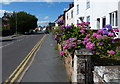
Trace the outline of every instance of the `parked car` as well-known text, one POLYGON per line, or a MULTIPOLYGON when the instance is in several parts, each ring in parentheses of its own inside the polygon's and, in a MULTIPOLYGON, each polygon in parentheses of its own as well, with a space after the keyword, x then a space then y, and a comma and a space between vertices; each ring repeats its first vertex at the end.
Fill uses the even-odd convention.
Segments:
POLYGON ((47 30, 46 29, 44 33, 46 34, 49 34, 49 31, 47 30))
POLYGON ((28 32, 24 32, 25 35, 30 35, 30 33, 28 32))
POLYGON ((43 28, 42 31, 43 33, 48 34, 50 32, 45 28, 43 28))

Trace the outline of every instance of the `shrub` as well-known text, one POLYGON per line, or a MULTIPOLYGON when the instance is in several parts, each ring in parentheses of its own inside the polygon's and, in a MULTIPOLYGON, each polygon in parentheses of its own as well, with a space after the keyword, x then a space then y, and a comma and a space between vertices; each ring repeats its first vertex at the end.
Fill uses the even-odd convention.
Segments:
POLYGON ((95 32, 92 31, 94 30, 91 30, 89 26, 90 22, 83 22, 81 23, 77 23, 77 27, 73 26, 75 25, 67 26, 63 26, 65 25, 59 26, 60 27, 55 30, 55 39, 57 42, 58 43, 62 43, 63 47, 63 49, 66 49, 70 51, 70 52, 74 52, 75 49, 86 48, 90 50, 92 50, 93 54, 97 56, 104 57, 113 57, 117 54, 119 54, 116 51, 116 47, 114 39, 114 30, 113 30, 111 25, 106 25, 105 28, 100 29, 95 32))

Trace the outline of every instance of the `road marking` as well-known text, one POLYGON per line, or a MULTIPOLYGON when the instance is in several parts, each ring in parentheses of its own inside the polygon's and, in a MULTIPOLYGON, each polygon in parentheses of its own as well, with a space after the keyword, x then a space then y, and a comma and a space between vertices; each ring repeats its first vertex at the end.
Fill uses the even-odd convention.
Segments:
POLYGON ((23 40, 25 39, 21 39, 14 42, 11 42, 3 46, 0 46, 0 48, 2 48, 10 45, 16 42, 18 42, 23 40))
POLYGON ((18 77, 23 70, 32 56, 35 52, 41 43, 44 39, 46 37, 46 35, 43 36, 42 39, 39 40, 38 42, 24 59, 13 72, 4 83, 4 84, 7 84, 7 82, 9 82, 10 81, 10 84, 12 84, 18 77), (15 73, 17 73, 15 74, 15 73), (14 76, 14 77, 13 76, 14 76), (13 78, 12 77, 13 77, 13 78), (10 80, 11 79, 11 80, 10 80))
POLYGON ((32 57, 30 62, 23 72, 21 74, 19 78, 16 82, 21 82, 21 81, 23 78, 25 74, 32 64, 38 51, 41 47, 43 41, 42 41, 37 50, 34 54, 33 57, 32 57))
POLYGON ((9 43, 3 46, 0 46, 0 48, 2 48, 10 45, 14 43, 15 42, 10 42, 12 43, 9 43))

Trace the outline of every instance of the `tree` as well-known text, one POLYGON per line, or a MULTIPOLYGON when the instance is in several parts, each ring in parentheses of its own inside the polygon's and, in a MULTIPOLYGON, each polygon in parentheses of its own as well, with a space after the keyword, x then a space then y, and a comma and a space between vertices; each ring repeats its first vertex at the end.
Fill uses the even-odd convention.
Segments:
POLYGON ((10 28, 14 34, 16 31, 16 19, 17 21, 17 32, 23 33, 26 32, 30 32, 28 31, 37 27, 37 23, 38 19, 33 15, 27 13, 23 11, 16 13, 14 12, 10 17, 10 28))

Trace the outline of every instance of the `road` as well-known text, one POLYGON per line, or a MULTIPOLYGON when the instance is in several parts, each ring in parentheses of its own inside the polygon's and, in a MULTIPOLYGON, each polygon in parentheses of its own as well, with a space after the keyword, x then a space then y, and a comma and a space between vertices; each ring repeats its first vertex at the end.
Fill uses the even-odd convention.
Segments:
POLYGON ((38 41, 43 37, 43 34, 37 34, 35 35, 26 35, 15 38, 10 40, 4 41, 3 41, 1 46, 0 47, 1 49, 2 47, 2 81, 5 81, 9 76, 15 69, 20 63, 27 55, 38 41))

